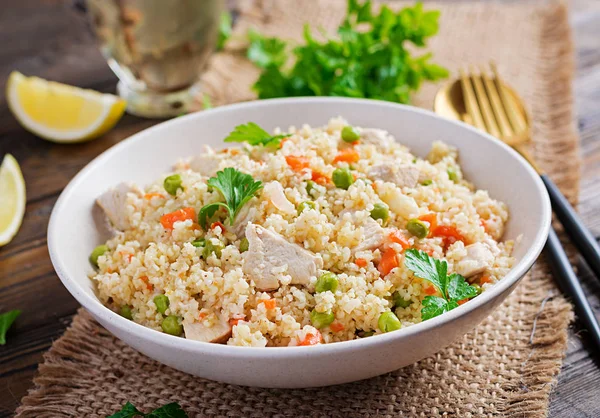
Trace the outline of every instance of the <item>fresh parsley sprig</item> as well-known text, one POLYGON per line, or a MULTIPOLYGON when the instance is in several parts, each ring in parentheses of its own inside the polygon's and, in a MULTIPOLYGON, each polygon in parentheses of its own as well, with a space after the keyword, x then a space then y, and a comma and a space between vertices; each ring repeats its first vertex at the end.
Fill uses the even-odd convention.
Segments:
POLYGON ((220 207, 224 207, 228 211, 230 224, 233 225, 235 218, 241 209, 263 186, 262 181, 256 181, 249 174, 243 173, 234 168, 229 167, 221 171, 217 172, 216 177, 211 177, 206 184, 220 191, 226 202, 217 202, 206 205, 201 208, 198 217, 198 223, 206 230, 208 221, 220 207))
POLYGON ((426 253, 422 251, 414 249, 408 249, 405 253, 405 266, 413 272, 416 276, 428 281, 434 285, 442 295, 442 297, 434 296, 426 296, 422 303, 423 307, 421 313, 422 320, 426 320, 442 314, 451 310, 459 306, 458 302, 462 300, 471 298, 477 295, 477 289, 469 284, 463 276, 455 273, 448 276, 447 272, 448 268, 448 264, 445 260, 441 260, 431 257, 426 253))
POLYGON ((308 25, 304 29, 304 44, 292 50, 295 60, 291 67, 287 66, 286 42, 280 39, 264 37, 255 32, 249 32, 250 45, 247 51, 248 58, 263 70, 254 87, 260 99, 293 96, 341 96, 377 99, 403 103, 409 103, 411 93, 419 89, 423 81, 433 81, 448 77, 448 70, 431 62, 431 53, 413 57, 409 44, 415 47, 424 47, 427 40, 438 32, 440 11, 425 11, 421 3, 395 11, 383 4, 378 13, 373 12, 371 1, 348 0, 346 17, 338 29, 338 37, 321 42, 314 38, 308 25))
POLYGON ((245 142, 253 146, 260 146, 271 147, 278 146, 283 138, 285 138, 289 134, 272 135, 270 134, 254 122, 248 122, 248 123, 236 126, 232 132, 224 139, 224 142, 245 142))
POLYGON ((147 414, 140 412, 134 405, 129 402, 127 402, 120 411, 106 418, 133 418, 137 417, 148 418, 188 418, 188 416, 178 403, 173 402, 165 405, 147 414))
POLYGON ((13 310, 0 314, 0 345, 6 345, 6 334, 9 329, 13 323, 22 312, 19 310, 13 310))

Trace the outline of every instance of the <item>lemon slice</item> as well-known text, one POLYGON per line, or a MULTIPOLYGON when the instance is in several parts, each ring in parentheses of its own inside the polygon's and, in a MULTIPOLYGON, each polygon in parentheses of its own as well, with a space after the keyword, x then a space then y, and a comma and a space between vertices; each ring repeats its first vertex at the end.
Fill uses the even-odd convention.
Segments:
POLYGON ((26 194, 25 183, 18 163, 12 155, 6 154, 0 166, 0 246, 8 244, 17 233, 22 221, 24 215, 26 203, 26 194))
POLYGON ((12 112, 22 126, 31 132, 41 137, 54 142, 65 143, 81 142, 92 139, 104 133, 114 126, 121 117, 126 107, 125 101, 116 96, 79 88, 45 80, 35 77, 26 77, 18 72, 11 72, 7 84, 7 102, 12 112))

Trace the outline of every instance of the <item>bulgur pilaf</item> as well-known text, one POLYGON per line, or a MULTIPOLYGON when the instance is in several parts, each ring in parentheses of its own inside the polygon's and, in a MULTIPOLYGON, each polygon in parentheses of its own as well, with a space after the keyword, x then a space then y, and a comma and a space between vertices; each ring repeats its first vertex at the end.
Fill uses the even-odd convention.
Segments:
POLYGON ((500 242, 509 213, 505 204, 491 198, 485 190, 477 190, 462 176, 457 150, 441 142, 434 142, 427 159, 418 158, 383 130, 352 127, 338 117, 322 128, 292 127, 284 133, 276 130, 273 142, 212 150, 176 164, 173 170, 145 189, 123 184, 104 193, 98 200, 115 230, 115 236, 93 252, 91 259, 98 269, 91 275, 101 300, 113 310, 146 327, 196 340, 242 346, 290 346, 337 342, 366 337, 417 323, 425 319, 423 302, 427 297, 447 298, 431 281, 416 276, 404 261, 412 248, 425 257, 446 261, 448 273, 459 273, 469 284, 469 297, 452 303, 454 308, 500 280, 513 265, 512 241, 500 242), (216 179, 225 180, 225 175, 255 184, 256 188, 234 213, 226 208, 224 193, 216 179))

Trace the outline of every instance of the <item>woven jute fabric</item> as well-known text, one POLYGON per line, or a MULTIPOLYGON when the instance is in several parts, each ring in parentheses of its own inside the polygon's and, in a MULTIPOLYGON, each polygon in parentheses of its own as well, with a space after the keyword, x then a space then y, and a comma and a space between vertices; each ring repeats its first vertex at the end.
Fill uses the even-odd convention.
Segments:
MULTIPOLYGON (((190 416, 371 416, 542 417, 547 415, 549 394, 560 368, 566 347, 568 325, 572 318, 571 306, 558 294, 543 257, 505 303, 477 328, 438 354, 395 372, 365 381, 325 388, 298 390, 273 390, 233 386, 197 378, 161 365, 133 350, 112 336, 81 309, 64 336, 55 342, 40 366, 34 388, 23 399, 17 417, 102 417, 115 412, 128 400, 147 411, 168 402, 178 401, 190 416)), ((429 43, 436 60, 454 72, 465 63, 482 64, 494 59, 500 72, 521 94, 529 106, 533 119, 534 155, 574 204, 578 193, 579 169, 578 143, 574 123, 571 83, 573 68, 573 48, 566 6, 556 1, 537 2, 528 1, 503 3, 426 3, 426 7, 439 8, 442 12, 440 33, 429 43)), ((333 32, 344 15, 345 0, 272 0, 242 3, 236 31, 240 35, 252 26, 267 34, 299 40, 304 22, 333 32)), ((251 86, 258 74, 233 42, 228 50, 215 55, 203 78, 205 91, 216 105, 255 99, 251 86)), ((430 108, 437 85, 427 85, 415 97, 414 104, 430 108)), ((518 216, 537 216, 533 213, 518 216)))

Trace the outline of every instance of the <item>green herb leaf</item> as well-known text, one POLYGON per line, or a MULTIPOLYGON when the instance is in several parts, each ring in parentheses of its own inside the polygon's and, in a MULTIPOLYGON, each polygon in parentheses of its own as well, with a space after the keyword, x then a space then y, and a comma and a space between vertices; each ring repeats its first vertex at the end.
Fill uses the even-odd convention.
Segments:
POLYGON ((140 412, 134 405, 129 402, 127 402, 120 411, 106 418, 132 418, 136 417, 151 418, 188 418, 188 416, 178 403, 170 403, 158 408, 147 414, 140 412))
POLYGON ((444 295, 446 295, 447 279, 447 262, 444 260, 439 260, 429 256, 426 252, 413 249, 408 249, 405 253, 405 265, 417 276, 430 282, 444 295))
POLYGON ((220 207, 224 207, 229 211, 229 207, 225 203, 219 202, 214 203, 205 205, 200 210, 198 216, 198 222, 204 230, 208 230, 208 222, 220 207))
POLYGON ((203 110, 205 110, 212 109, 213 107, 210 97, 206 94, 202 94, 202 100, 203 110))
POLYGON ((0 345, 6 345, 6 334, 9 329, 18 316, 21 314, 21 310, 13 310, 0 314, 0 345))
MULTIPOLYGON (((234 168, 229 167, 221 171, 217 172, 216 177, 212 177, 208 180, 207 184, 220 191, 226 201, 225 203, 219 203, 219 205, 225 207, 229 213, 230 224, 233 225, 235 218, 241 209, 263 186, 261 181, 255 181, 250 175, 241 172, 234 168)), ((216 211, 215 202, 203 207, 200 211, 203 217, 199 217, 199 222, 203 221, 206 227, 206 221, 207 217, 216 211)))
POLYGON ((430 319, 448 311, 449 310, 448 302, 446 299, 435 296, 426 296, 423 300, 422 304, 423 306, 421 313, 422 320, 430 319))
POLYGON ((477 296, 477 289, 467 283, 466 279, 461 275, 454 273, 448 278, 448 282, 447 289, 449 299, 453 300, 458 301, 471 298, 477 296))
POLYGON ((232 20, 231 15, 227 10, 221 13, 219 26, 219 30, 217 44, 217 50, 223 49, 227 40, 231 37, 232 31, 232 20))
POLYGON ((247 58, 260 68, 274 67, 279 68, 287 61, 286 47, 287 45, 285 41, 277 38, 271 38, 265 37, 251 28, 248 32, 248 37, 250 41, 250 44, 247 50, 247 58))
POLYGON ((278 146, 282 139, 288 135, 276 135, 274 136, 270 134, 254 122, 249 122, 246 124, 238 125, 224 140, 224 142, 246 142, 252 146, 256 146, 260 145, 265 146, 278 146))

